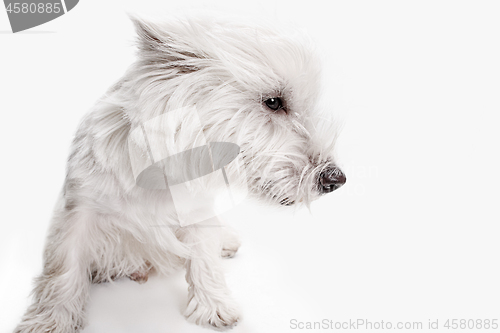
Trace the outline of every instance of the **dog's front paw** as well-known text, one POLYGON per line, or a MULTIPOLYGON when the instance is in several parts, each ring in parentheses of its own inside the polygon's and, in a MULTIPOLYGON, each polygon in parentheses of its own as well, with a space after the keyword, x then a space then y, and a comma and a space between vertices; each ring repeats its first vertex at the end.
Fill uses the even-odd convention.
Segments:
POLYGON ((148 281, 149 273, 150 272, 144 271, 137 271, 128 276, 130 280, 131 280, 140 284, 146 283, 148 281))
POLYGON ((210 326, 217 329, 229 329, 236 325, 240 317, 237 308, 231 300, 224 303, 217 301, 212 301, 205 298, 202 302, 197 297, 193 297, 189 303, 184 314, 188 321, 205 326, 210 326))
POLYGON ((138 270, 129 275, 128 276, 130 280, 137 282, 140 284, 146 283, 148 280, 149 274, 153 267, 152 266, 148 261, 146 261, 144 267, 142 267, 138 270))
POLYGON ((238 250, 238 247, 234 247, 230 248, 223 248, 221 252, 221 256, 224 258, 230 258, 234 257, 234 256, 238 250))
POLYGON ((77 314, 66 311, 58 311, 42 304, 34 304, 29 307, 27 312, 23 317, 21 323, 15 328, 14 333, 36 333, 40 332, 51 333, 78 333, 85 326, 85 319, 82 313, 77 314))
POLYGON ((224 240, 223 241, 221 255, 224 258, 233 258, 236 253, 241 245, 241 243, 238 237, 233 233, 227 233, 224 240))

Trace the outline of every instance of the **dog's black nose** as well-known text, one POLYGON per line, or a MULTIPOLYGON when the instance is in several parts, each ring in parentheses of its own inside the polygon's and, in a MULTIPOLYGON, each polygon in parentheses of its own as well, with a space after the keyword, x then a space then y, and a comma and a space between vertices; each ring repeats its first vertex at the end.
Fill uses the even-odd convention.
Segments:
POLYGON ((327 169, 320 173, 319 178, 319 182, 318 186, 319 188, 319 192, 323 194, 329 193, 339 188, 346 183, 346 177, 344 173, 340 169, 336 167, 332 167, 327 169))

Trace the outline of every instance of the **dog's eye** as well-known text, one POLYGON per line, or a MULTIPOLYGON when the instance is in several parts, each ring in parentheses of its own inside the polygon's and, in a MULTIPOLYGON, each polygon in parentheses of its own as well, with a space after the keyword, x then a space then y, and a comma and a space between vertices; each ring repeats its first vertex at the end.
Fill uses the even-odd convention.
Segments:
POLYGON ((267 107, 274 111, 276 111, 282 108, 283 106, 282 101, 280 98, 276 97, 272 98, 270 98, 264 101, 267 107))

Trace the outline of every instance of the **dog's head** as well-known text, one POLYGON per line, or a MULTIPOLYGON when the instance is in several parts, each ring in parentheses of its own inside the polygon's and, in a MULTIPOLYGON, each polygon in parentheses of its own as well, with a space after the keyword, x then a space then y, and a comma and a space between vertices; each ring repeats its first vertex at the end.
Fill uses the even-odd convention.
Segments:
MULTIPOLYGON (((196 129, 191 118, 187 116, 179 122, 171 132, 170 145, 176 145, 176 152, 194 147, 201 131, 207 142, 229 142, 240 146, 240 155, 246 171, 245 181, 251 193, 286 206, 298 202, 308 203, 322 194, 329 193, 343 185, 347 179, 335 163, 332 156, 336 133, 333 127, 325 126, 329 121, 318 115, 318 102, 320 79, 320 69, 319 60, 309 42, 300 36, 288 37, 264 28, 210 20, 180 21, 159 25, 133 18, 139 37, 139 58, 120 85, 130 102, 130 109, 139 110, 128 115, 134 125, 172 111, 195 106, 202 128, 196 129)), ((236 173, 230 166, 227 171, 229 175, 236 173)))

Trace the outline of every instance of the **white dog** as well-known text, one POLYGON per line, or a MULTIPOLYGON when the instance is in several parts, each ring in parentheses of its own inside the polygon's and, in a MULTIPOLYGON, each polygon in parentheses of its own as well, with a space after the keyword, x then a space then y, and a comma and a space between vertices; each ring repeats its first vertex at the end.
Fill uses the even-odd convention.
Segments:
POLYGON ((220 224, 217 214, 213 212, 215 196, 231 188, 248 189, 249 194, 280 205, 308 204, 322 194, 333 191, 345 183, 345 177, 333 161, 332 152, 335 133, 317 131, 324 121, 317 115, 320 63, 309 46, 297 36, 286 37, 264 28, 204 19, 172 22, 160 25, 134 19, 139 38, 138 59, 119 82, 112 87, 83 120, 72 145, 64 187, 54 215, 45 250, 43 273, 35 280, 34 301, 14 332, 76 332, 85 325, 84 310, 91 284, 127 276, 136 281, 145 281, 151 268, 163 275, 183 265, 189 285, 189 297, 185 315, 189 321, 218 328, 231 327, 239 320, 239 313, 226 285, 221 265, 221 257, 230 257, 238 250, 239 242, 235 236, 220 224))

